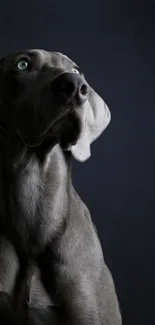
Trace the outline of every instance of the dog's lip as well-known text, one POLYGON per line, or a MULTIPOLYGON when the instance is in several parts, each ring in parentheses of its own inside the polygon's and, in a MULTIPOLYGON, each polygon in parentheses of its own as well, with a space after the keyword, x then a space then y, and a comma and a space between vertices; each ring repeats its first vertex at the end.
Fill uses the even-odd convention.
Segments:
MULTIPOLYGON (((43 130, 43 132, 35 136, 23 136, 23 135, 18 129, 18 135, 19 133, 20 137, 23 141, 23 142, 29 146, 38 146, 46 139, 53 136, 54 138, 54 135, 56 139, 56 136, 54 134, 54 129, 55 125, 59 122, 59 119, 57 120, 47 127, 43 130)), ((63 115, 62 119, 64 117, 63 115)))
MULTIPOLYGON (((75 102, 71 102, 69 106, 69 109, 68 109, 60 116, 53 122, 46 127, 44 129, 40 134, 38 132, 38 135, 34 136, 23 135, 22 132, 19 132, 21 138, 25 144, 31 147, 35 146, 39 146, 42 142, 48 138, 52 137, 58 140, 57 134, 58 128, 56 131, 57 126, 57 124, 59 129, 59 122, 61 122, 61 120, 67 116, 74 114, 78 117, 79 109, 80 111, 82 107, 77 106, 75 102)), ((19 129, 18 131, 20 131, 19 129)))
POLYGON ((46 127, 43 131, 39 136, 39 137, 43 137, 50 133, 50 135, 53 131, 53 130, 57 124, 58 123, 62 120, 63 120, 63 118, 70 114, 73 114, 76 110, 75 104, 74 103, 70 103, 69 107, 70 105, 69 109, 66 110, 63 115, 59 117, 47 127, 46 127))

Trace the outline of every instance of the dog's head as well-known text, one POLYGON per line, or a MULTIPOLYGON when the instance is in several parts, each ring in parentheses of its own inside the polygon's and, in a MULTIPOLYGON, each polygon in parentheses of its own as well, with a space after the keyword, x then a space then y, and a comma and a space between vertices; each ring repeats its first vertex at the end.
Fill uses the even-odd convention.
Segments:
POLYGON ((28 50, 0 59, 0 127, 4 129, 12 135, 18 133, 25 143, 30 146, 35 146, 40 145, 46 138, 53 138, 60 144, 63 149, 71 151, 73 155, 77 160, 84 161, 90 157, 90 145, 103 131, 109 123, 111 118, 110 112, 106 104, 101 98, 88 84, 85 79, 84 75, 73 61, 63 54, 56 52, 47 52, 43 50, 28 50))

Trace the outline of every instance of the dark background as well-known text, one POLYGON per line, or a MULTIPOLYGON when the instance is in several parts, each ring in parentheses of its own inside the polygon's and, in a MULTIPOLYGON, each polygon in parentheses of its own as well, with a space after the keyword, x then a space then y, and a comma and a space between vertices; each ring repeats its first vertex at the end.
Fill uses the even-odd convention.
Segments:
POLYGON ((110 108, 112 115, 112 120, 110 125, 100 138, 92 145, 92 158, 84 164, 74 162, 73 178, 76 188, 92 213, 92 217, 97 226, 104 251, 105 259, 111 270, 114 278, 123 316, 123 325, 155 325, 155 319, 155 167, 155 134, 154 130, 155 120, 155 101, 154 97, 155 77, 155 1, 120 1, 97 0, 59 1, 45 0, 9 1, 3 1, 0 10, 0 55, 27 48, 41 48, 60 51, 69 56, 81 66, 89 83, 100 93, 110 108))

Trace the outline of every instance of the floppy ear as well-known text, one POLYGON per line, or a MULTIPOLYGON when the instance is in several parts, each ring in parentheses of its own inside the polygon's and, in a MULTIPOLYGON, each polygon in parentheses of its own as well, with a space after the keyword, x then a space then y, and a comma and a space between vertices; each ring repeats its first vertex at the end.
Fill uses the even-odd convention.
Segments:
POLYGON ((77 142, 75 146, 74 144, 70 149, 74 158, 82 162, 86 161, 91 155, 90 144, 98 138, 108 125, 111 119, 111 114, 108 107, 107 106, 100 96, 91 88, 90 87, 90 91, 88 100, 84 103, 84 107, 81 111, 80 113, 81 129, 81 133, 77 142))

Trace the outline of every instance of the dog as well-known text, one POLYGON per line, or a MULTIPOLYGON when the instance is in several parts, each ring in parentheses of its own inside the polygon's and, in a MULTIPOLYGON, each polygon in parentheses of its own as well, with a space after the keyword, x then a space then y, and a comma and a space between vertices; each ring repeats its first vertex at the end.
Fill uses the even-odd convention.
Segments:
POLYGON ((1 149, 0 166, 0 202, 0 323, 7 324, 36 324, 105 325, 122 325, 122 319, 114 283, 111 273, 104 260, 101 246, 96 229, 91 219, 90 212, 73 187, 71 175, 71 163, 72 157, 81 162, 85 161, 91 157, 91 143, 97 139, 109 124, 111 117, 110 111, 105 103, 87 82, 84 75, 79 66, 66 56, 58 52, 49 52, 42 50, 25 50, 0 59, 0 145, 1 149))

